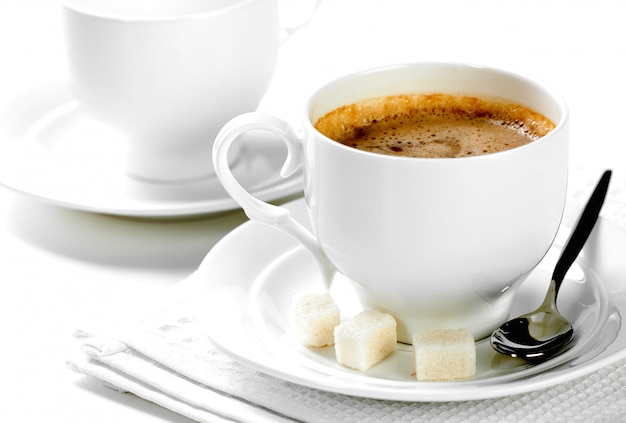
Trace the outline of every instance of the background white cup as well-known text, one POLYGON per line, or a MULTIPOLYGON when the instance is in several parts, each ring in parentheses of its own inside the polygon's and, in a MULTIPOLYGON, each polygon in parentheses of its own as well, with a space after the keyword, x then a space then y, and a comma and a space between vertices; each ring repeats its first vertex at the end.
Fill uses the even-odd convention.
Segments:
POLYGON ((129 135, 129 149, 126 169, 129 174, 146 179, 161 181, 188 180, 212 175, 211 151, 213 139, 221 127, 231 118, 239 114, 255 110, 267 89, 273 74, 278 55, 280 27, 276 0, 64 0, 64 21, 71 88, 76 99, 93 116, 121 129, 129 135))
POLYGON ((397 317, 399 340, 410 343, 411 333, 419 329, 466 328, 478 339, 486 336, 507 317, 515 290, 548 251, 560 224, 565 202, 568 168, 568 109, 560 96, 547 86, 530 78, 501 70, 464 64, 416 63, 360 72, 330 83, 313 95, 306 106, 302 134, 277 118, 256 113, 242 115, 229 122, 218 135, 214 147, 215 169, 224 186, 252 219, 275 226, 302 241, 316 256, 326 274, 331 274, 335 267, 353 281, 364 307, 383 310, 397 317), (391 156, 366 152, 347 147, 324 136, 313 127, 318 118, 338 107, 374 97, 408 93, 444 93, 502 98, 527 106, 552 120, 558 126, 547 135, 524 146, 498 153, 473 157, 446 159, 426 159, 391 156), (261 202, 248 194, 232 176, 226 158, 229 148, 240 134, 256 128, 273 132, 287 144, 289 152, 283 175, 289 174, 303 164, 305 177, 304 191, 313 234, 290 218, 288 210, 261 202))

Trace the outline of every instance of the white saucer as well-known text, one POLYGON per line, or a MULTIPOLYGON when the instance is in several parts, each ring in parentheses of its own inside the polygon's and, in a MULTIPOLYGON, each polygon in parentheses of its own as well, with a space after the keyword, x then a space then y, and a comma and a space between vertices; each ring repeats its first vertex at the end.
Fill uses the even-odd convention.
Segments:
MULTIPOLYGON (((169 184, 147 182, 126 176, 121 168, 123 135, 112 128, 92 119, 83 112, 72 98, 65 82, 54 82, 22 94, 0 110, 0 184, 15 191, 66 207, 101 213, 131 216, 175 217, 210 213, 234 209, 238 207, 215 177, 191 183, 169 184)), ((241 157, 234 168, 234 173, 245 188, 259 198, 268 201, 290 196, 301 191, 301 174, 284 180, 278 175, 286 154, 283 144, 260 132, 249 135, 241 157)))
MULTIPOLYGON (((291 332, 291 299, 294 292, 323 288, 313 257, 294 240, 277 230, 252 222, 247 222, 222 239, 205 258, 198 272, 206 284, 206 294, 199 312, 206 332, 218 349, 253 368, 282 379, 313 388, 356 396, 404 401, 456 401, 482 399, 523 393, 553 386, 588 374, 626 355, 626 328, 622 326, 621 316, 626 312, 626 263, 622 260, 626 249, 626 232, 601 218, 579 259, 568 274, 559 296, 559 310, 574 323, 575 339, 570 349, 558 356, 541 364, 531 365, 522 360, 505 357, 492 350, 487 339, 477 342, 477 373, 474 379, 454 382, 417 382, 413 375, 411 346, 399 344, 396 352, 366 372, 353 371, 335 363, 334 348, 311 349, 300 346, 291 332)), ((512 316, 538 307, 545 293, 551 273, 562 243, 558 242, 516 294, 512 316)), ((330 291, 341 310, 343 320, 358 312, 360 307, 345 278, 339 275, 330 291)), ((296 219, 306 223, 306 213, 303 199, 287 204, 296 219)), ((563 229, 557 239, 563 240, 569 230, 563 229)))

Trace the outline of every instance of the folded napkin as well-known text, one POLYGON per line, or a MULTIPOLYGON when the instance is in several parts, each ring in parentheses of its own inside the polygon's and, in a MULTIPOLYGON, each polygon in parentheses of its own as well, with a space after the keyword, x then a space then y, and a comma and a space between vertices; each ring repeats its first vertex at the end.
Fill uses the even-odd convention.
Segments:
MULTIPOLYGON (((273 422, 285 420, 292 421, 281 414, 283 410, 292 417, 307 412, 297 401, 275 406, 286 398, 278 386, 269 378, 231 360, 214 349, 199 326, 189 314, 189 305, 183 300, 170 302, 165 310, 139 320, 129 327, 120 322, 120 326, 105 329, 105 333, 115 333, 115 336, 92 333, 79 328, 73 335, 81 342, 84 355, 68 360, 68 366, 77 371, 98 378, 114 389, 124 392, 130 392, 198 421, 207 422, 236 421, 273 422)), ((194 274, 169 291, 168 296, 194 298, 201 294, 201 285, 194 274)))
MULTIPOLYGON (((227 357, 213 347, 192 315, 191 299, 201 297, 202 281, 194 274, 173 288, 168 289, 161 299, 153 302, 152 310, 144 310, 141 318, 128 318, 112 327, 76 330, 75 337, 82 347, 67 363, 72 370, 97 378, 116 390, 131 393, 200 422, 276 422, 287 421, 310 422, 413 422, 417 421, 476 422, 570 422, 574 421, 595 422, 626 421, 626 359, 613 363, 588 376, 547 389, 526 394, 478 401, 435 403, 404 402, 367 399, 321 391, 287 382, 254 370, 227 357)), ((626 228, 626 188, 613 185, 603 211, 604 216, 626 228)), ((571 203, 583 203, 601 173, 595 173, 584 183, 578 180, 570 186, 580 187, 579 192, 570 193, 571 203)))

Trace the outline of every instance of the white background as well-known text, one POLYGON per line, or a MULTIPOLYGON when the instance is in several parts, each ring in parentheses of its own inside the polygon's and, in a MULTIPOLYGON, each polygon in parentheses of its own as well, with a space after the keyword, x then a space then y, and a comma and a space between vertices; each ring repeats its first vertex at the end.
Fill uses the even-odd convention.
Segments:
MULTIPOLYGON (((76 351, 71 337, 73 329, 87 322, 99 322, 149 300, 150 296, 188 276, 220 237, 245 219, 241 211, 198 219, 171 221, 129 219, 65 210, 0 189, 0 421, 22 422, 47 421, 72 422, 87 421, 182 422, 188 420, 130 395, 122 395, 67 370, 63 361, 76 351)), ((618 0, 528 0, 523 2, 503 0, 336 0, 323 2, 310 24, 284 44, 274 80, 260 109, 297 121, 308 95, 326 81, 349 72, 380 65, 414 61, 446 60, 492 65, 531 74, 551 84, 564 95, 571 108, 571 160, 574 166, 598 165, 615 168, 617 178, 624 172, 626 76, 626 4, 618 0)), ((54 0, 0 0, 0 104, 45 82, 66 79, 59 3, 54 0)), ((297 20, 298 5, 305 1, 285 0, 286 20, 297 20)))

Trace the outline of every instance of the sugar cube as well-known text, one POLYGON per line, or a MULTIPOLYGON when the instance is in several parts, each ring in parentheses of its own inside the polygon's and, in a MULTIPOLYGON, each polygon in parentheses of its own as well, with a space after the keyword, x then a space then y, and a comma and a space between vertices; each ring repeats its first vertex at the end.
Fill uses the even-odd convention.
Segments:
POLYGON ((339 363, 348 367, 362 371, 368 369, 379 362, 396 349, 397 340, 396 321, 391 315, 373 310, 365 310, 350 320, 341 324, 335 328, 335 346, 336 358, 339 363))
POLYGON ((464 329, 448 329, 442 330, 421 331, 413 334, 413 344, 416 378, 420 380, 445 380, 464 379, 472 377, 476 371, 476 351, 475 342, 471 333, 464 329))
POLYGON ((293 299, 293 309, 295 332, 300 340, 305 346, 316 347, 330 346, 334 344, 334 329, 340 322, 340 313, 339 309, 332 298, 326 291, 322 293, 297 293, 293 299))

